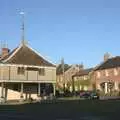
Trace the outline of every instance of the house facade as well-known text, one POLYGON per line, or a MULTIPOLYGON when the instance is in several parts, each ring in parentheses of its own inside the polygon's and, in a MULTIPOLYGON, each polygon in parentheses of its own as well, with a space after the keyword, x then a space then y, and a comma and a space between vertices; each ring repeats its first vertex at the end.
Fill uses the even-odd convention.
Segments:
POLYGON ((101 91, 104 91, 105 95, 106 94, 112 91, 119 91, 120 87, 120 56, 116 56, 116 57, 109 58, 107 59, 102 63, 96 67, 94 71, 93 78, 94 79, 93 84, 97 87, 95 88, 101 91))
POLYGON ((72 76, 73 86, 73 91, 78 91, 83 90, 87 91, 85 90, 91 90, 92 89, 91 84, 91 74, 93 69, 91 68, 87 69, 82 69, 74 75, 72 76))
POLYGON ((57 77, 57 86, 59 86, 62 90, 65 86, 65 89, 67 89, 71 91, 72 91, 72 76, 77 73, 80 69, 83 69, 83 65, 79 65, 75 64, 76 65, 72 65, 68 70, 63 73, 65 74, 62 73, 58 74, 57 77))
POLYGON ((17 99, 22 100, 30 98, 36 99, 40 98, 41 95, 48 95, 52 93, 55 95, 56 74, 56 66, 52 63, 47 60, 37 52, 34 50, 29 46, 25 43, 23 41, 20 45, 11 52, 6 48, 4 48, 2 49, 2 53, 0 61, 0 81, 1 85, 0 90, 0 100, 3 101, 17 99))
POLYGON ((56 75, 56 89, 61 90, 63 90, 64 86, 64 82, 63 75, 64 74, 60 73, 56 75))

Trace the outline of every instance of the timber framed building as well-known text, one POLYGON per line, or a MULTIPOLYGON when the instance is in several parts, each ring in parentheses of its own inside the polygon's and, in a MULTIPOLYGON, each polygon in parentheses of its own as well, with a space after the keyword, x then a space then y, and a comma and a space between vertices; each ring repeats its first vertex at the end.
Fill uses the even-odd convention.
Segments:
POLYGON ((34 50, 29 46, 23 42, 20 45, 11 52, 10 53, 8 48, 2 48, 2 54, 0 60, 0 81, 1 85, 0 90, 0 100, 3 101, 17 99, 27 99, 31 97, 31 98, 36 99, 40 97, 42 95, 50 95, 52 92, 55 96, 55 92, 56 74, 56 65, 55 65, 48 61, 42 56, 40 55, 34 50))

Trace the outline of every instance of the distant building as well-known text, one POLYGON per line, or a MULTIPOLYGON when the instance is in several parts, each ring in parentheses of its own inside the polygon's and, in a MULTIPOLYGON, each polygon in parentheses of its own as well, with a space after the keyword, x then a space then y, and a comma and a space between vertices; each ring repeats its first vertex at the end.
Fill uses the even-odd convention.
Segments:
POLYGON ((71 65, 71 66, 68 70, 64 72, 64 75, 63 73, 57 74, 57 86, 62 89, 63 89, 64 86, 66 89, 72 90, 72 76, 77 73, 80 69, 83 69, 83 65, 71 65))
POLYGON ((78 72, 72 76, 73 82, 73 91, 87 90, 91 90, 92 89, 91 84, 91 73, 93 69, 91 68, 87 69, 82 69, 78 72))
POLYGON ((98 90, 103 91, 106 93, 109 93, 111 91, 115 91, 113 90, 119 91, 120 89, 120 56, 115 56, 117 57, 111 57, 106 60, 106 59, 99 65, 94 69, 93 79, 94 79, 93 83, 96 87, 96 89, 100 89, 98 90))
POLYGON ((34 50, 26 44, 23 41, 19 46, 12 51, 10 52, 11 51, 7 48, 2 48, 2 53, 0 61, 0 81, 1 85, 0 90, 0 98, 1 102, 3 100, 22 99, 27 99, 31 97, 35 99, 36 99, 42 95, 49 95, 50 93, 54 93, 55 96, 56 73, 56 66, 52 63, 46 60, 43 56, 39 55, 39 53, 34 50))
POLYGON ((63 90, 64 86, 63 76, 62 72, 60 75, 60 73, 56 75, 56 89, 59 90, 63 90))

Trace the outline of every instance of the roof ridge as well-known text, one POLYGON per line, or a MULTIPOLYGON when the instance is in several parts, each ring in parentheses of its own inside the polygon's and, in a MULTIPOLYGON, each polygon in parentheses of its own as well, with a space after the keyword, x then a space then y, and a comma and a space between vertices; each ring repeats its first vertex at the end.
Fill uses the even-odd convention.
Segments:
POLYGON ((120 62, 120 56, 115 56, 113 57, 112 57, 98 65, 98 66, 95 67, 94 71, 99 70, 113 68, 119 66, 120 66, 120 64, 119 65, 117 61, 119 61, 119 64, 120 62))
MULTIPOLYGON (((32 54, 35 54, 38 57, 38 59, 41 59, 43 61, 48 64, 53 66, 57 66, 53 63, 51 61, 48 60, 44 57, 42 55, 39 54, 39 52, 38 52, 37 51, 29 46, 29 45, 26 44, 20 44, 19 47, 13 53, 6 58, 2 62, 5 63, 10 61, 15 58, 14 58, 17 54, 18 53, 18 56, 21 50, 24 51, 22 50, 22 47, 23 49, 28 49, 32 54)), ((35 62, 34 63, 36 64, 35 62)), ((34 61, 34 60, 33 60, 34 61)), ((39 60, 38 60, 39 61, 39 60)), ((14 62, 13 62, 14 63, 14 62)), ((40 62, 39 62, 40 63, 40 62)), ((26 64, 27 64, 27 63, 26 64)))

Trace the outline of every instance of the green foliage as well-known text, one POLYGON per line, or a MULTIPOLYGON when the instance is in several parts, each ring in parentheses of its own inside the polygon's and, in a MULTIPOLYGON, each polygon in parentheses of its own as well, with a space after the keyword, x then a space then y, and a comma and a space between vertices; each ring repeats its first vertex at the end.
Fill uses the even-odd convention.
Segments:
POLYGON ((105 88, 105 82, 102 82, 100 85, 103 91, 105 88))
MULTIPOLYGON (((56 71, 57 74, 62 74, 63 73, 63 69, 62 64, 59 64, 56 71)), ((68 70, 70 67, 68 64, 64 64, 64 71, 68 70)))
POLYGON ((108 82, 108 89, 113 89, 114 85, 114 83, 112 82, 108 82))
POLYGON ((80 79, 76 81, 75 80, 75 84, 84 85, 88 85, 86 86, 90 85, 90 79, 82 80, 84 79, 80 79))
POLYGON ((120 82, 118 85, 119 91, 120 89, 120 82))
POLYGON ((90 79, 82 80, 84 79, 80 79, 76 81, 74 81, 74 86, 78 86, 78 90, 81 84, 81 88, 82 90, 84 86, 89 86, 90 84, 90 79))

